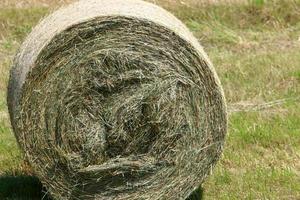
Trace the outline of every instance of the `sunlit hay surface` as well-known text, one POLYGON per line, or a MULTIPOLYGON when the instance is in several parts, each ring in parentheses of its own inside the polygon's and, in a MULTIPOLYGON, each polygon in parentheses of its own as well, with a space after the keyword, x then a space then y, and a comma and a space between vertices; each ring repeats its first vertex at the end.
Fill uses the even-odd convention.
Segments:
POLYGON ((180 21, 159 7, 138 0, 114 1, 90 0, 76 3, 53 14, 41 22, 28 37, 16 56, 10 79, 8 101, 12 123, 18 141, 33 169, 54 198, 61 199, 184 199, 201 184, 219 158, 222 150, 227 124, 225 101, 218 78, 209 60, 196 40, 180 21))

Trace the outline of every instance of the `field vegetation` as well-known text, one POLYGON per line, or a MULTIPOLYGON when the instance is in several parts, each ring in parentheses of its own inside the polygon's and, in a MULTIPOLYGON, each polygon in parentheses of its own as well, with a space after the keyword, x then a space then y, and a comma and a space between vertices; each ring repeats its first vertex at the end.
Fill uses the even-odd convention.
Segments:
MULTIPOLYGON (((156 2, 172 12, 188 26, 199 40, 214 64, 225 91, 230 113, 229 120, 229 131, 223 157, 212 174, 202 187, 204 190, 203 199, 300 199, 300 30, 300 0, 280 0, 265 1, 261 0, 247 1, 213 1, 206 3, 194 0, 171 1, 161 0, 156 2)), ((55 8, 68 2, 44 0, 11 1, 1 0, 0 5, 0 152, 0 199, 39 199, 45 195, 41 192, 42 187, 24 160, 11 129, 6 103, 6 91, 10 65, 17 50, 28 33, 41 19, 55 8)))

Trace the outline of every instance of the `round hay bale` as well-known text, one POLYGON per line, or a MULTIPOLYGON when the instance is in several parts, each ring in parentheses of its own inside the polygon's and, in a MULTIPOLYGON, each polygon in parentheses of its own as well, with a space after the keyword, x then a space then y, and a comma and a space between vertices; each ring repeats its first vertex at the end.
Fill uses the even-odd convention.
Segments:
POLYGON ((185 26, 172 15, 160 7, 138 0, 82 0, 55 12, 40 22, 24 42, 15 58, 9 82, 8 102, 12 125, 17 139, 34 171, 55 199, 61 199, 184 199, 201 184, 219 158, 223 147, 227 126, 227 115, 224 96, 219 80, 211 63, 197 41, 185 26))

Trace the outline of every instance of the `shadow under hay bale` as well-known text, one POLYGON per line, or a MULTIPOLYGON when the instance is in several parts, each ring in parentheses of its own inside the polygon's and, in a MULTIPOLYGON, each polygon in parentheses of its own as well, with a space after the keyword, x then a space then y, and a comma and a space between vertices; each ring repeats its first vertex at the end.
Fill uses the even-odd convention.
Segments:
POLYGON ((9 81, 8 104, 12 125, 17 139, 35 173, 55 199, 113 199, 117 200, 158 199, 186 199, 208 176, 220 157, 227 129, 227 114, 224 95, 219 79, 210 61, 197 40, 179 20, 165 10, 152 4, 137 0, 82 0, 54 13, 42 21, 27 38, 16 56, 9 81))
MULTIPOLYGON (((47 194, 46 190, 42 185, 42 184, 37 177, 31 176, 21 175, 17 176, 7 175, 3 175, 5 176, 0 176, 0 199, 13 200, 52 200, 47 194)), ((202 200, 203 190, 200 186, 199 188, 192 193, 186 200, 202 200)))
POLYGON ((13 200, 42 200, 40 199, 46 200, 50 200, 50 199, 45 193, 45 189, 37 177, 21 175, 19 176, 3 175, 5 176, 0 176, 0 199, 13 200))
POLYGON ((203 199, 203 195, 204 191, 202 187, 200 187, 194 191, 193 192, 186 200, 201 200, 203 199))

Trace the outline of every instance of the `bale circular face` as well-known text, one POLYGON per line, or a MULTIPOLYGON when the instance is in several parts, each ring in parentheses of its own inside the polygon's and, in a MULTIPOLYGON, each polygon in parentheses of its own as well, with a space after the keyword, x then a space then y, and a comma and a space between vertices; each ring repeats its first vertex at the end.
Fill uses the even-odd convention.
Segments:
POLYGON ((166 11, 154 5, 138 0, 84 0, 57 11, 42 21, 27 38, 16 57, 9 82, 8 102, 12 124, 18 141, 33 169, 54 198, 63 199, 185 199, 204 179, 208 175, 220 156, 222 149, 227 126, 227 116, 224 95, 217 76, 209 60, 197 41, 182 23, 166 11))

